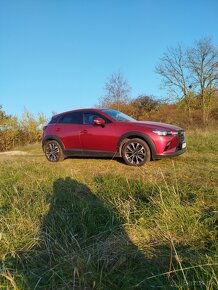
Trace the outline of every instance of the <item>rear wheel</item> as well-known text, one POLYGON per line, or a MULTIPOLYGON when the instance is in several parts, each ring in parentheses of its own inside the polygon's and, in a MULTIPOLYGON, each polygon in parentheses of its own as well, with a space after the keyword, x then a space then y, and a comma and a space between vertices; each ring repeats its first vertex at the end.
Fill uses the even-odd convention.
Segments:
POLYGON ((146 142, 141 139, 135 138, 134 139, 130 139, 123 145, 122 150, 122 156, 124 161, 127 165, 134 166, 141 166, 147 162, 150 161, 151 156, 150 149, 146 142))
POLYGON ((44 146, 44 152, 46 157, 48 161, 52 162, 56 162, 64 160, 64 156, 65 157, 62 149, 60 145, 57 141, 53 140, 49 141, 47 141, 44 146))

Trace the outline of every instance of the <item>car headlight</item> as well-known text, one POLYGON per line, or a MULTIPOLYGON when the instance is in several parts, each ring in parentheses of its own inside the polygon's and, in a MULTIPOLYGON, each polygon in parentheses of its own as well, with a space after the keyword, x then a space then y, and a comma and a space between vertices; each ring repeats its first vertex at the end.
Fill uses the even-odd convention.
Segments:
POLYGON ((155 133, 156 135, 163 136, 171 135, 174 133, 172 131, 162 130, 155 130, 151 132, 155 133))

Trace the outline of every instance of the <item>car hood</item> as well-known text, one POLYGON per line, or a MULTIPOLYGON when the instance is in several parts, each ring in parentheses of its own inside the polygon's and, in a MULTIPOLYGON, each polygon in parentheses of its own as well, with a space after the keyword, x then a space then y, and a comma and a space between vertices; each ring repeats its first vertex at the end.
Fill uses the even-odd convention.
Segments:
POLYGON ((159 130, 168 130, 177 131, 182 130, 182 128, 169 124, 158 122, 142 121, 137 121, 135 122, 130 122, 135 126, 141 126, 152 129, 159 130))

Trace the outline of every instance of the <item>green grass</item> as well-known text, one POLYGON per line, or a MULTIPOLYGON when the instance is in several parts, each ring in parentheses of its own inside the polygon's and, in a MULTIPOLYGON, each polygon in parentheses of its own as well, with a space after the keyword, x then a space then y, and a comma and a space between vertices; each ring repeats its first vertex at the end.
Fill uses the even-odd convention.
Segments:
POLYGON ((148 289, 218 289, 217 271, 216 237, 218 173, 218 135, 214 133, 203 133, 195 132, 187 135, 188 152, 180 157, 152 162, 140 168, 129 167, 116 160, 102 159, 68 159, 61 163, 53 164, 47 162, 41 151, 40 143, 17 149, 28 152, 28 155, 12 156, 0 155, 0 289, 148 289))

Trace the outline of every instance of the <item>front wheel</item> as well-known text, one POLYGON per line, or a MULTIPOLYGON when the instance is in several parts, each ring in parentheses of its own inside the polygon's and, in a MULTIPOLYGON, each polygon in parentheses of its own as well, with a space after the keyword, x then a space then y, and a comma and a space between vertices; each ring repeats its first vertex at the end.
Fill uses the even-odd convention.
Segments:
POLYGON ((53 140, 49 141, 47 141, 44 146, 44 152, 46 157, 48 161, 52 162, 56 162, 64 160, 64 154, 60 145, 57 141, 53 140))
POLYGON ((127 165, 134 166, 141 166, 145 164, 146 162, 150 161, 151 156, 150 149, 146 142, 140 139, 136 138, 132 139, 129 139, 124 145, 122 149, 122 157, 124 161, 127 165))

